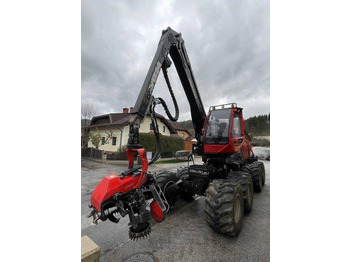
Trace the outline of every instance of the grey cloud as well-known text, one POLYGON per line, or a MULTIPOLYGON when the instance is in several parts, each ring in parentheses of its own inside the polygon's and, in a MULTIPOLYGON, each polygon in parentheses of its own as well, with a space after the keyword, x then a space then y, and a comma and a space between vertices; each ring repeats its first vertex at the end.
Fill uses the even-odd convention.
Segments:
MULTIPOLYGON (((82 101, 88 100, 95 104, 98 114, 113 112, 120 112, 123 107, 133 106, 153 58, 162 30, 169 26, 183 35, 196 80, 206 110, 211 105, 227 102, 236 102, 244 108, 246 118, 255 115, 268 113, 270 101, 269 95, 270 85, 270 55, 269 2, 259 0, 243 1, 98 1, 82 1, 82 101)), ((179 103, 182 121, 190 118, 189 108, 174 66, 169 71, 169 76, 179 103)), ((168 101, 169 107, 173 108, 163 77, 160 75, 154 91, 154 96, 162 96, 168 101)), ((165 113, 160 108, 159 113, 165 113)))

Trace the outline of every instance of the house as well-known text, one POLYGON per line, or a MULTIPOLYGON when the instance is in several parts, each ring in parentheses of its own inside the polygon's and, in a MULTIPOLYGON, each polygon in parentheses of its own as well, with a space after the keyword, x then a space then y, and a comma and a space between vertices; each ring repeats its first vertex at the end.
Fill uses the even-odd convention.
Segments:
POLYGON ((187 130, 178 125, 174 126, 174 127, 178 135, 185 140, 192 135, 191 134, 188 130, 187 130))
MULTIPOLYGON (((124 108, 122 113, 112 113, 98 116, 94 116, 91 120, 90 124, 87 128, 90 134, 99 133, 102 138, 100 142, 99 149, 104 150, 108 152, 116 152, 126 146, 128 141, 129 127, 129 120, 133 109, 134 108, 130 107, 130 112, 128 108, 124 108)), ((159 114, 156 114, 157 121, 160 134, 165 136, 169 136, 176 133, 176 131, 171 125, 166 118, 159 114)), ((146 116, 140 126, 139 133, 153 133, 153 128, 150 116, 146 116)), ((94 147, 91 141, 88 142, 88 147, 94 147)))
POLYGON ((193 135, 190 136, 185 139, 185 146, 184 150, 188 150, 192 151, 192 149, 193 145, 197 144, 197 140, 196 140, 195 136, 191 136, 193 135))
POLYGON ((185 146, 184 150, 188 150, 192 151, 192 145, 197 143, 197 142, 196 138, 192 135, 191 134, 188 130, 184 128, 179 125, 175 125, 174 127, 178 135, 185 140, 185 146))

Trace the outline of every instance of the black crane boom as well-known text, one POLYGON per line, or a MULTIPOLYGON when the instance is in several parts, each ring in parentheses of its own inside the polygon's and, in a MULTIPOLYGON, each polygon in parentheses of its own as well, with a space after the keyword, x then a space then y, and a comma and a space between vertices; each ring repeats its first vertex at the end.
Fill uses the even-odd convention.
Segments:
POLYGON ((154 99, 152 95, 154 88, 156 82, 161 69, 166 70, 171 64, 168 55, 169 53, 175 65, 175 66, 190 106, 191 114, 196 138, 198 142, 197 145, 199 152, 202 148, 202 131, 206 115, 202 101, 197 86, 186 50, 183 38, 181 37, 181 33, 178 33, 169 27, 165 30, 163 30, 161 38, 159 42, 158 47, 139 94, 133 109, 132 115, 129 126, 129 135, 128 148, 134 148, 141 147, 139 144, 138 134, 140 125, 143 119, 149 111, 150 106, 154 99))

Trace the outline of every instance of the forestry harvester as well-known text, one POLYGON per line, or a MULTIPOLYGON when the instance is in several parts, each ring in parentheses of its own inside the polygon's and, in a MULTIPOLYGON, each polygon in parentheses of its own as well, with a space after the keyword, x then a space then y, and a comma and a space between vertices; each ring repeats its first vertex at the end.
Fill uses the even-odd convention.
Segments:
POLYGON ((108 220, 117 224, 121 217, 129 216, 130 222, 129 235, 131 239, 137 239, 147 235, 151 232, 150 221, 153 217, 158 223, 165 219, 169 210, 179 198, 192 198, 195 194, 205 196, 205 207, 204 211, 206 223, 215 231, 232 236, 238 235, 242 226, 243 214, 252 211, 254 191, 260 192, 265 182, 265 173, 264 164, 256 160, 250 143, 251 138, 244 128, 244 122, 241 108, 235 103, 214 106, 210 106, 208 115, 206 115, 181 34, 168 27, 162 34, 158 47, 134 107, 129 123, 129 138, 126 152, 129 164, 128 169, 120 174, 111 174, 102 179, 93 192, 91 198, 91 206, 92 210, 89 216, 93 218, 93 223, 108 220), (195 154, 202 156, 203 164, 184 167, 175 172, 164 171, 156 174, 148 171, 148 167, 159 158, 161 149, 155 108, 159 103, 163 106, 167 115, 171 121, 177 121, 179 116, 179 109, 168 77, 167 70, 172 63, 168 56, 170 55, 175 66, 190 106, 192 120, 195 132, 197 143, 192 149, 195 154), (151 161, 147 160, 146 153, 139 140, 139 127, 146 115, 150 115, 153 126, 156 144, 156 151, 151 161), (155 98, 152 94, 161 69, 165 79, 175 107, 175 117, 170 113, 166 104, 162 98, 155 98), (139 155, 142 165, 135 165, 134 160, 135 154, 139 155))

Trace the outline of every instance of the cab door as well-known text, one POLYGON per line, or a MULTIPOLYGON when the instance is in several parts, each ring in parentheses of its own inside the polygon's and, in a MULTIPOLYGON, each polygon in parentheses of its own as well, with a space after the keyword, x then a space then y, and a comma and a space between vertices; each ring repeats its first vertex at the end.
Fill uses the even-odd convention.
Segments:
POLYGON ((241 149, 244 139, 244 133, 243 135, 244 129, 242 121, 242 116, 240 113, 236 112, 234 112, 232 122, 231 137, 233 140, 234 151, 244 156, 244 152, 242 151, 241 153, 241 149))

